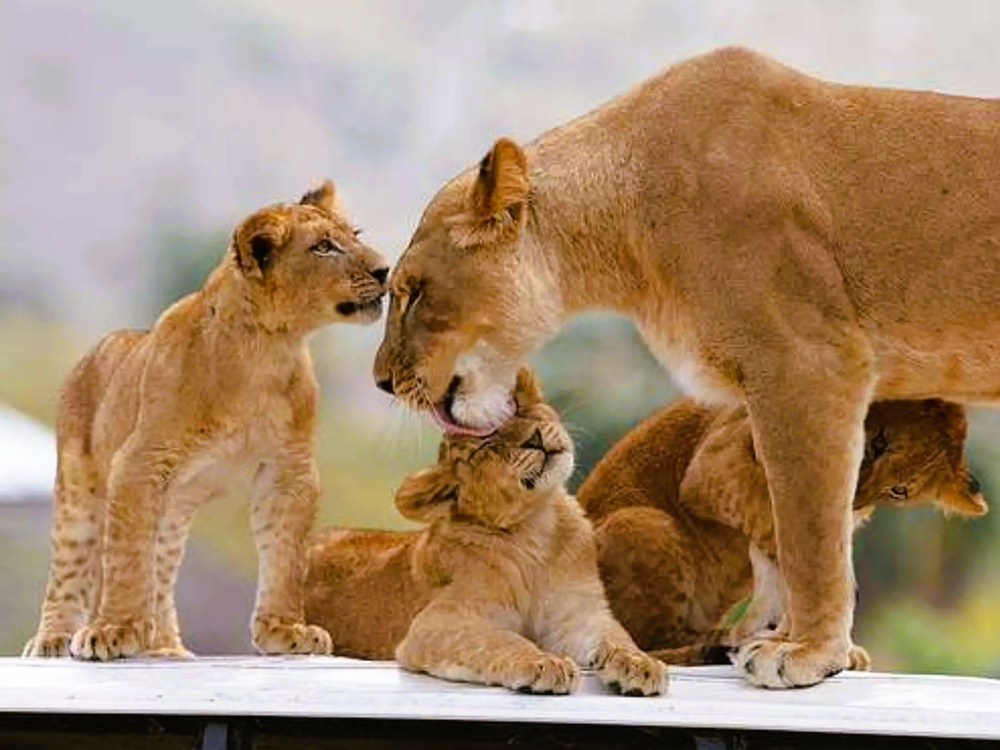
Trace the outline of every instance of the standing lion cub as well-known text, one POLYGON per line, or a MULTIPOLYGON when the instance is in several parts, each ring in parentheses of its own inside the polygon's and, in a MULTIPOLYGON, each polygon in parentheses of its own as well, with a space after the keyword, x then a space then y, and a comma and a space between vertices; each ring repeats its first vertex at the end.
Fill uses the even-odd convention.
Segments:
POLYGON ((578 685, 578 664, 595 668, 603 681, 626 694, 653 695, 664 691, 667 673, 663 664, 639 650, 610 612, 598 574, 596 550, 590 525, 564 487, 573 467, 572 443, 553 409, 546 405, 532 375, 523 368, 516 377, 514 415, 490 437, 452 436, 444 437, 436 465, 407 478, 396 495, 396 506, 405 517, 429 524, 422 532, 329 531, 310 549, 306 601, 306 615, 332 631, 339 653, 385 659, 395 656, 404 667, 448 679, 500 685, 529 692, 568 693, 578 685))
POLYGON ((172 592, 190 525, 196 509, 243 478, 252 480, 251 525, 259 556, 259 579, 251 632, 256 649, 265 653, 329 653, 330 635, 322 628, 304 623, 302 596, 304 541, 311 527, 319 498, 319 479, 313 453, 317 389, 305 336, 333 321, 371 323, 379 318, 388 268, 382 257, 357 239, 357 232, 336 207, 333 184, 328 181, 295 204, 268 206, 248 217, 235 230, 228 252, 200 289, 167 309, 150 331, 118 331, 107 336, 70 372, 61 394, 57 424, 58 454, 50 571, 39 629, 23 650, 26 655, 105 660, 142 654, 184 655, 172 592))

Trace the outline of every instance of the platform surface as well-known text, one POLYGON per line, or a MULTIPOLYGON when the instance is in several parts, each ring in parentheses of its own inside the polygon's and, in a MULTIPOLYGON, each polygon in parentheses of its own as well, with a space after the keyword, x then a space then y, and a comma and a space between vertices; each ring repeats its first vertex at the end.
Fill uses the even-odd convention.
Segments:
POLYGON ((133 661, 103 664, 58 660, 0 658, 0 713, 104 714, 404 720, 425 719, 459 721, 700 728, 982 739, 1000 739, 1000 681, 985 678, 845 673, 807 690, 769 691, 746 685, 730 667, 672 668, 669 694, 658 698, 630 698, 611 694, 588 672, 579 691, 571 696, 534 696, 488 687, 448 682, 405 672, 392 663, 358 661, 332 657, 225 657, 180 661, 133 661))

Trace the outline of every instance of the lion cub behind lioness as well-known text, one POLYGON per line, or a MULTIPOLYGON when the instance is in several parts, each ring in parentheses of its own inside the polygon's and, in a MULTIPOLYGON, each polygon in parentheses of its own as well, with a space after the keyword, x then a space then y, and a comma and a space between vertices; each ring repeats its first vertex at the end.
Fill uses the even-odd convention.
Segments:
POLYGON ((313 452, 317 389, 305 336, 322 325, 337 321, 372 323, 379 318, 388 267, 382 256, 358 240, 356 231, 336 207, 333 185, 329 181, 294 204, 269 206, 249 216, 236 228, 228 251, 200 289, 168 308, 149 331, 118 331, 104 338, 69 374, 61 394, 57 426, 58 458, 49 578, 38 632, 24 649, 28 656, 63 656, 103 660, 145 653, 185 656, 174 607, 174 584, 193 514, 199 506, 243 480, 252 482, 251 525, 259 556, 258 591, 252 626, 253 645, 264 653, 327 653, 331 647, 328 633, 303 622, 302 590, 304 546, 318 504, 319 482, 313 452))
POLYGON ((578 664, 595 668, 604 682, 627 694, 654 695, 665 689, 666 671, 660 662, 641 652, 610 612, 598 574, 596 553, 591 526, 564 487, 573 467, 573 445, 554 410, 545 404, 533 375, 521 369, 515 389, 516 413, 490 437, 452 436, 443 439, 437 465, 406 478, 395 499, 403 516, 430 524, 420 532, 356 532, 336 530, 323 534, 309 552, 306 616, 331 630, 339 653, 385 659, 394 655, 404 667, 449 679, 500 685, 530 692, 568 693, 578 684, 578 664))

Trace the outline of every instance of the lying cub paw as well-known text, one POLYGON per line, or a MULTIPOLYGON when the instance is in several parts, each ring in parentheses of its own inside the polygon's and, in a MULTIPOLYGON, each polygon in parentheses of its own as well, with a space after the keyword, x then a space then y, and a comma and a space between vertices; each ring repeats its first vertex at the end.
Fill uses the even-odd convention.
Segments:
POLYGON ((506 687, 523 692, 536 693, 566 694, 574 691, 578 687, 580 679, 579 669, 573 661, 567 658, 546 654, 532 659, 525 659, 515 662, 508 667, 502 683, 506 687))
POLYGON ((863 647, 856 645, 852 645, 849 651, 849 669, 853 671, 870 671, 872 664, 871 659, 867 651, 863 647))
POLYGON ((40 633, 27 641, 22 652, 22 657, 32 657, 53 658, 70 656, 70 646, 73 634, 69 632, 53 632, 51 633, 40 633))
POLYGON ((746 680, 752 684, 768 688, 787 688, 811 686, 850 667, 847 648, 831 646, 812 646, 780 639, 753 640, 741 647, 736 657, 735 664, 746 680))
POLYGON ((637 650, 614 649, 605 654, 599 653, 594 664, 603 683, 627 696, 649 696, 662 694, 666 691, 668 675, 666 665, 649 655, 637 650))
POLYGON ((80 629, 74 634, 70 648, 71 656, 80 660, 105 661, 136 656, 146 649, 146 644, 152 640, 155 624, 150 620, 112 624, 105 624, 98 622, 80 629))
POLYGON ((253 645, 261 654, 272 655, 292 654, 329 655, 332 650, 332 639, 328 632, 319 626, 288 622, 276 618, 255 620, 252 635, 253 645))

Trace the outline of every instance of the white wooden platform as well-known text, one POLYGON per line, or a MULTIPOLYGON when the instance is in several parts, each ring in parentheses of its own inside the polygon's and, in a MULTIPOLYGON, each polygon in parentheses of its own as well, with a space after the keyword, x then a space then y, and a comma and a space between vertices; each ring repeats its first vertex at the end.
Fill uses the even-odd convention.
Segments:
POLYGON ((589 673, 580 691, 570 696, 532 696, 494 688, 447 682, 404 672, 392 663, 364 662, 339 658, 295 657, 204 658, 189 662, 139 661, 93 664, 62 660, 0 658, 0 713, 109 714, 404 720, 425 719, 463 721, 731 729, 750 731, 783 731, 1000 740, 1000 681, 980 678, 845 673, 809 690, 769 691, 748 686, 728 667, 672 668, 669 695, 657 698, 630 698, 612 695, 589 673))

